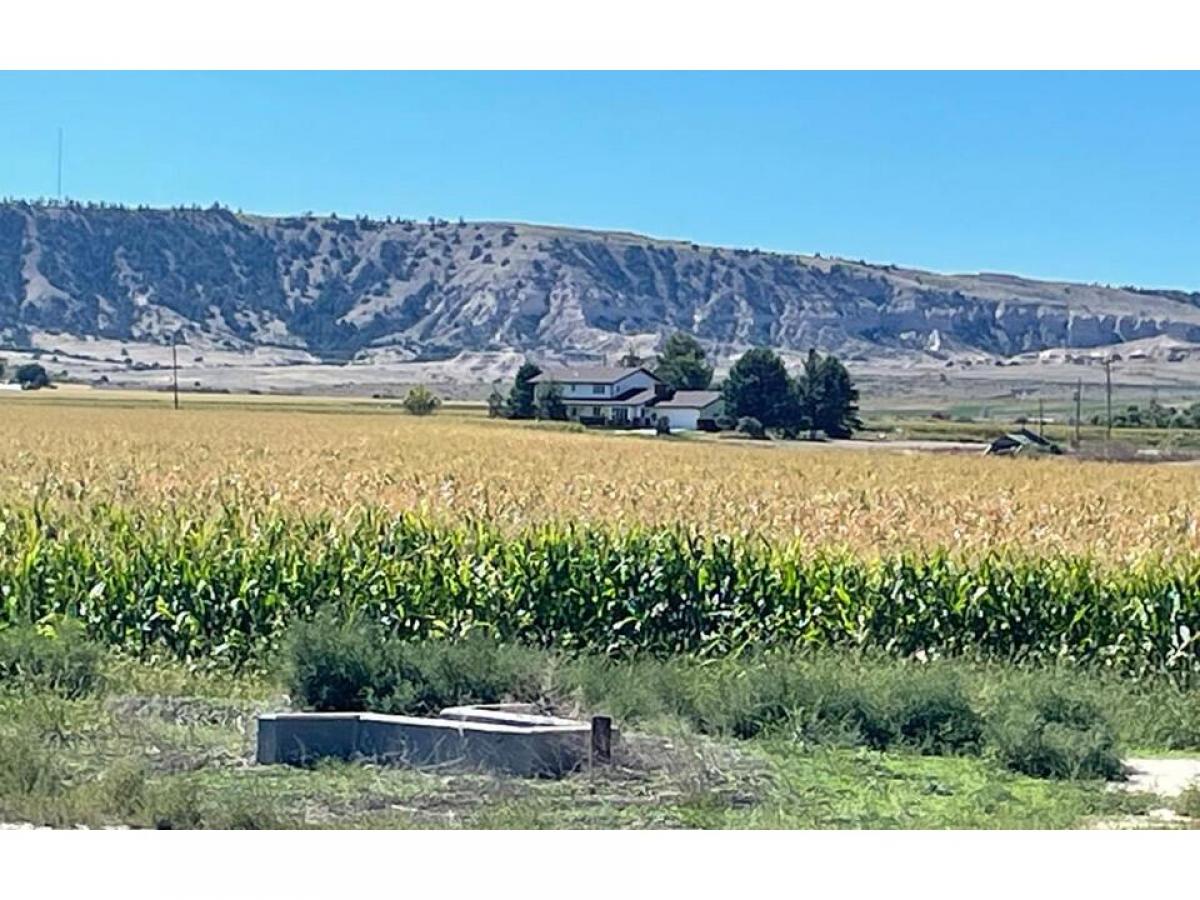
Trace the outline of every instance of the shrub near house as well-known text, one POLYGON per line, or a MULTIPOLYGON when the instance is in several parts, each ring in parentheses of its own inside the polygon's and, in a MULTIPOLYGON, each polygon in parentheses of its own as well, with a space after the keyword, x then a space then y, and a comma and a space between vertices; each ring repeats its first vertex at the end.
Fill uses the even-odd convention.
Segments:
POLYGON ((27 363, 16 368, 15 375, 15 380, 24 390, 32 390, 50 386, 50 378, 44 367, 36 363, 27 363))
POLYGON ((402 405, 409 414, 422 416, 432 414, 441 404, 441 400, 424 386, 418 385, 411 389, 403 401, 402 405))

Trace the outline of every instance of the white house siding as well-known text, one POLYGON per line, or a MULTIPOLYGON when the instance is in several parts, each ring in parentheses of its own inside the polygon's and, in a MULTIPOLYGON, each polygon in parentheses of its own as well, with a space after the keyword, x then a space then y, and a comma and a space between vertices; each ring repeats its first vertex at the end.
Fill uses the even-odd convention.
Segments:
POLYGON ((658 412, 658 418, 666 418, 671 429, 677 431, 694 430, 698 427, 699 411, 695 409, 675 408, 673 409, 665 409, 658 412))
POLYGON ((561 384, 564 400, 587 401, 602 401, 612 396, 610 384, 579 383, 569 382, 561 384))
POLYGON ((564 400, 590 404, 603 401, 627 392, 634 388, 649 388, 654 386, 656 380, 644 371, 637 371, 626 376, 611 384, 595 382, 561 382, 564 400))

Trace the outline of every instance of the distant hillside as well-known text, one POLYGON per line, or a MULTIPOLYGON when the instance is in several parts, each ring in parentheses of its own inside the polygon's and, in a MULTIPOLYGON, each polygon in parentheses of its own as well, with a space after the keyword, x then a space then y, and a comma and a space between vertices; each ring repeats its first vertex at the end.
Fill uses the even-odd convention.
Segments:
POLYGON ((34 331, 142 342, 164 342, 173 331, 193 346, 247 351, 265 347, 294 348, 327 360, 380 357, 398 360, 441 359, 465 351, 514 351, 583 359, 608 357, 634 345, 649 353, 671 330, 690 330, 721 359, 757 343, 798 352, 814 346, 860 360, 905 355, 935 359, 965 354, 1004 356, 1055 347, 1090 347, 1159 336, 1200 343, 1200 294, 1043 282, 996 274, 945 275, 844 260, 729 249, 615 233, 505 223, 380 221, 326 217, 271 218, 236 214, 222 208, 170 210, 0 204, 0 343, 27 347, 34 331))

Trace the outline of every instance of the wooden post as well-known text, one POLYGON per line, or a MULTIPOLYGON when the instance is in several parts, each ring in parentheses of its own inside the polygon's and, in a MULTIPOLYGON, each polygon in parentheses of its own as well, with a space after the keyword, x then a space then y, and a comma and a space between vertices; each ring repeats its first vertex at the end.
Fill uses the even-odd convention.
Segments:
POLYGON ((1111 442, 1112 424, 1112 392, 1111 369, 1111 356, 1106 356, 1104 362, 1106 385, 1106 442, 1111 442))
POLYGON ((174 333, 171 340, 172 358, 173 384, 173 397, 174 409, 179 410, 178 374, 178 370, 176 340, 174 333))
POLYGON ((1075 384, 1075 449, 1079 451, 1079 418, 1081 411, 1080 407, 1084 398, 1084 379, 1080 378, 1078 383, 1075 384))
POLYGON ((610 764, 612 757, 612 719, 607 716, 594 716, 591 721, 591 756, 592 764, 610 764))

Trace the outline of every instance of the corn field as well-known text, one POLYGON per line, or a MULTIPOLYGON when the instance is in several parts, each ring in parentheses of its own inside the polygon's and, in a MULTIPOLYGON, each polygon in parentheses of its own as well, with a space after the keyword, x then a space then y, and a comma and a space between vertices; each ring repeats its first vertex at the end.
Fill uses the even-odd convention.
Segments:
POLYGON ((752 536, 846 550, 865 557, 903 550, 951 549, 957 555, 1008 549, 1028 554, 1085 554, 1122 567, 1150 557, 1188 558, 1200 552, 1200 467, 817 450, 799 443, 752 445, 704 441, 663 441, 522 427, 508 423, 437 416, 421 419, 397 413, 298 413, 240 408, 208 410, 49 408, 9 400, 0 405, 0 504, 57 506, 69 517, 108 504, 195 520, 226 508, 267 516, 324 513, 347 517, 359 506, 426 514, 443 523, 482 519, 509 533, 550 522, 621 526, 686 525, 706 534, 752 536))
POLYGON ((1023 661, 1080 661, 1139 675, 1164 674, 1184 680, 1200 669, 1200 563, 1193 516, 1200 473, 1190 468, 817 451, 642 440, 524 428, 494 422, 396 416, 195 411, 170 418, 151 410, 8 407, 0 471, 0 618, 13 623, 73 614, 106 643, 143 655, 238 665, 264 660, 289 622, 327 607, 367 617, 406 637, 457 636, 477 629, 562 649, 718 655, 769 645, 861 646, 902 654, 956 654, 1023 661))

